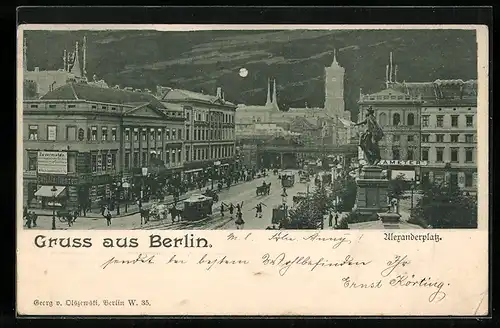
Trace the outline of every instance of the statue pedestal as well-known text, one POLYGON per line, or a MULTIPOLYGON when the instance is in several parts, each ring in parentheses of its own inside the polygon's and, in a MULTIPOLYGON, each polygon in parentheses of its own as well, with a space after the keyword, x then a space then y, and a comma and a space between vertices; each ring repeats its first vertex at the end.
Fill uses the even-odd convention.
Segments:
POLYGON ((356 179, 357 191, 356 202, 353 209, 353 212, 361 216, 365 217, 367 222, 369 219, 377 220, 377 213, 387 212, 389 206, 387 198, 387 189, 390 181, 383 177, 382 172, 382 168, 377 166, 363 166, 360 178, 356 179))

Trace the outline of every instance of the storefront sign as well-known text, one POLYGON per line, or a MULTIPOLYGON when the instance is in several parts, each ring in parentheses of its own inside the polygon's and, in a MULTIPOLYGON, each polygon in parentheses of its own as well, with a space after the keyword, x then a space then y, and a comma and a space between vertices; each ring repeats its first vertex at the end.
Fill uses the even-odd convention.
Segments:
POLYGON ((78 177, 73 177, 57 175, 38 175, 37 183, 40 185, 59 185, 64 186, 77 185, 78 183, 78 177))
POLYGON ((37 169, 38 173, 45 174, 50 174, 67 175, 67 152, 59 152, 43 151, 39 151, 37 156, 37 169))
POLYGON ((428 162, 427 161, 411 160, 382 160, 377 164, 379 165, 398 166, 427 166, 428 162))

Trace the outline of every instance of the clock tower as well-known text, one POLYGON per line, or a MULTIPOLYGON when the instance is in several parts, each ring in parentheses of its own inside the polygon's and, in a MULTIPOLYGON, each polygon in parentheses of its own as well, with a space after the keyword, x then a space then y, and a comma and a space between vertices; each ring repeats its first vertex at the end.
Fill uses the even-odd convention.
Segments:
POLYGON ((325 68, 325 102, 324 107, 327 113, 332 116, 338 116, 342 117, 345 109, 344 98, 344 79, 345 69, 338 64, 336 57, 336 53, 334 50, 334 55, 332 64, 330 66, 325 68))

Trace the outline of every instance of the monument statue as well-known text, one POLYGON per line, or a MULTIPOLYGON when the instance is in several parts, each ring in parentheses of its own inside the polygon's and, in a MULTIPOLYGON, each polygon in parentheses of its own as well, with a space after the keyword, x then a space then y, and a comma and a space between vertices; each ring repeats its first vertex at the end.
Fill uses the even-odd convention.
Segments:
POLYGON ((359 146, 363 152, 367 161, 369 165, 376 165, 381 159, 380 153, 380 149, 378 143, 382 138, 384 134, 376 119, 371 105, 367 110, 366 108, 367 114, 366 119, 361 122, 354 124, 354 126, 366 125, 366 130, 362 133, 360 137, 359 146))

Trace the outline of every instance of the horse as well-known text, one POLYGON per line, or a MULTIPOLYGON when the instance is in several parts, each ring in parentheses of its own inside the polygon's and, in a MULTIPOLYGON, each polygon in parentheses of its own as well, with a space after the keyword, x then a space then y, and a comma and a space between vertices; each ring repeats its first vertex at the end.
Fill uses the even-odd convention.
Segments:
POLYGON ((177 217, 179 218, 178 221, 182 220, 181 219, 182 210, 177 209, 176 207, 173 207, 168 210, 168 211, 170 214, 172 219, 172 223, 175 223, 177 217))
POLYGON ((270 193, 270 189, 271 183, 267 184, 263 184, 262 186, 258 186, 256 189, 256 196, 263 195, 269 195, 270 193))

